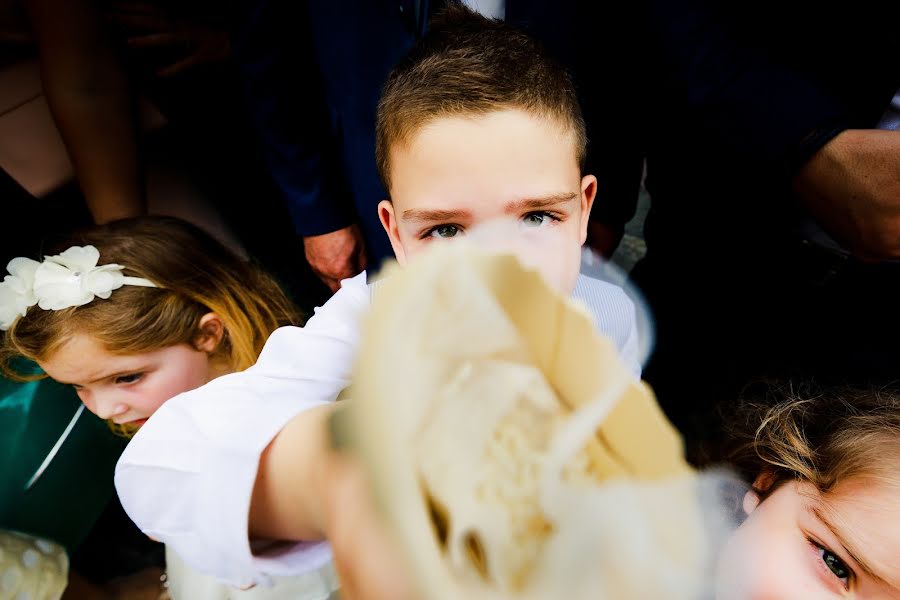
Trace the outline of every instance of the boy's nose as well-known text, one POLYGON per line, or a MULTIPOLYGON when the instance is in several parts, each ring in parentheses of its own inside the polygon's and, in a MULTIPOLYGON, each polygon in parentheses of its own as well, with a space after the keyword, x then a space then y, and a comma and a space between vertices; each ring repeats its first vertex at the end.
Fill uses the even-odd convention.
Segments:
POLYGON ((500 218, 478 225, 467 232, 465 239, 477 246, 483 251, 495 254, 510 254, 519 258, 523 263, 535 262, 530 258, 536 254, 542 255, 548 252, 547 240, 535 230, 524 229, 517 220, 509 218, 500 218))
POLYGON ((511 252, 514 248, 518 248, 522 235, 516 226, 516 221, 508 218, 499 218, 477 225, 467 232, 466 238, 469 242, 479 246, 482 250, 490 252, 511 252))

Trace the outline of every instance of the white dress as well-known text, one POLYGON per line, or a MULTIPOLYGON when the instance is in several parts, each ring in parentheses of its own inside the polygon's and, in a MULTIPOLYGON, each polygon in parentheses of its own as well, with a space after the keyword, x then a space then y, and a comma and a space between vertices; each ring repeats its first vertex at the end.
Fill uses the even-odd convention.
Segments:
MULTIPOLYGON (((342 288, 302 327, 282 327, 270 336, 256 364, 245 371, 221 377, 206 385, 168 400, 135 435, 117 464, 115 481, 120 500, 127 513, 144 533, 166 544, 194 569, 234 586, 267 585, 276 577, 306 573, 326 567, 332 557, 326 541, 282 544, 274 549, 253 551, 248 536, 249 505, 261 453, 288 421, 306 409, 334 401, 350 383, 360 337, 359 324, 370 302, 371 289, 364 274, 342 282, 342 288)), ((639 376, 637 331, 634 306, 620 287, 580 276, 573 295, 593 313, 598 329, 614 341, 626 365, 639 376)))

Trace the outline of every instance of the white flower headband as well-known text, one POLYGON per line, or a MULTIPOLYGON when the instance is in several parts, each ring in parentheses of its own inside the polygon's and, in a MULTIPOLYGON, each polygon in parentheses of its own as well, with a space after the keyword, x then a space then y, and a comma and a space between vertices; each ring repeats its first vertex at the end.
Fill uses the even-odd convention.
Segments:
POLYGON ((58 255, 45 257, 43 262, 21 257, 12 259, 7 266, 8 275, 0 283, 0 331, 7 331, 17 318, 25 316, 28 309, 37 304, 42 310, 58 310, 88 304, 96 297, 108 299, 113 291, 125 285, 159 287, 147 279, 124 276, 121 271, 126 267, 117 264, 97 265, 100 255, 96 247, 89 245, 84 247, 74 246, 58 255))

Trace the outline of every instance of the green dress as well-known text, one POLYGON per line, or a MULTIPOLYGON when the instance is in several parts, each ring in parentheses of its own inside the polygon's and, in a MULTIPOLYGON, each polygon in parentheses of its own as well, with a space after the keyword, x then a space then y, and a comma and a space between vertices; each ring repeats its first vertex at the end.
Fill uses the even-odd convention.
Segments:
MULTIPOLYGON (((22 383, 0 377, 0 529, 19 531, 58 542, 70 552, 84 539, 114 493, 113 477, 115 465, 127 442, 110 431, 106 423, 86 410, 82 412, 56 454, 30 488, 25 488, 69 425, 81 404, 73 389, 48 379, 22 383)), ((31 372, 39 372, 35 366, 29 366, 31 372)))

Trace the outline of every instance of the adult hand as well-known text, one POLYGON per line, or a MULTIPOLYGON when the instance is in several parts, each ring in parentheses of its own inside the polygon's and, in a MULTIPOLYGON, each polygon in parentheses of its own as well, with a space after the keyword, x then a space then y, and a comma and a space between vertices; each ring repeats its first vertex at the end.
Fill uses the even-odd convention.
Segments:
POLYGON ((336 231, 321 235, 304 237, 304 246, 306 257, 313 270, 332 291, 337 291, 340 287, 340 281, 358 274, 365 269, 367 262, 364 242, 358 226, 352 225, 336 231))
POLYGON ((327 486, 326 517, 327 536, 332 548, 334 563, 341 586, 341 599, 346 600, 411 600, 416 597, 412 590, 412 585, 395 540, 376 511, 366 477, 360 465, 350 456, 342 456, 329 464, 329 482, 327 486))
POLYGON ((828 233, 851 252, 865 260, 900 259, 900 132, 876 130, 846 130, 834 138, 813 156, 801 170, 795 180, 795 188, 808 211, 828 233))

